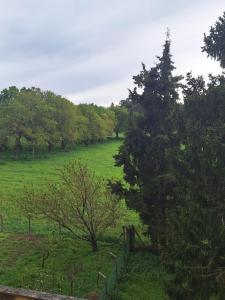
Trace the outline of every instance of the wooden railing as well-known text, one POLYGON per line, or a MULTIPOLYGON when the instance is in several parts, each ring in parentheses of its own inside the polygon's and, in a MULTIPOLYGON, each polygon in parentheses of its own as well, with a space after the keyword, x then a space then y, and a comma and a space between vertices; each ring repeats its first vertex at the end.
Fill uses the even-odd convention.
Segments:
POLYGON ((40 300, 88 300, 86 299, 81 299, 79 298, 53 294, 42 292, 37 291, 14 288, 3 286, 0 285, 0 300, 35 300, 33 299, 40 300))

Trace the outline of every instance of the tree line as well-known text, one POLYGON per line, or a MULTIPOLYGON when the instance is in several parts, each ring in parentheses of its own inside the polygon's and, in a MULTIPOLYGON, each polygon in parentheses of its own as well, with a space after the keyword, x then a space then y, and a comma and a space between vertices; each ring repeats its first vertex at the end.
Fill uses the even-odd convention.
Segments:
POLYGON ((80 143, 89 144, 103 141, 115 132, 116 136, 120 133, 125 131, 128 113, 126 109, 113 104, 108 108, 102 107, 92 104, 82 104, 76 105, 64 98, 50 91, 43 91, 38 88, 23 88, 19 89, 14 86, 1 90, 0 97, 0 151, 12 149, 17 157, 20 154, 24 147, 28 147, 32 153, 41 148, 47 148, 50 152, 55 146, 59 146, 64 151, 73 145, 80 143))
MULTIPOLYGON (((144 64, 142 70, 138 75, 133 77, 135 87, 129 94, 127 99, 120 103, 129 109, 129 124, 124 142, 115 158, 117 165, 123 167, 125 184, 121 182, 111 182, 111 189, 117 194, 125 198, 128 206, 138 211, 143 221, 148 227, 148 233, 151 243, 151 251, 160 255, 162 261, 172 275, 167 285, 167 291, 170 299, 188 300, 193 299, 224 299, 225 294, 225 192, 225 75, 223 71, 217 76, 209 75, 207 82, 201 75, 195 76, 190 72, 184 77, 174 75, 174 66, 170 50, 171 42, 168 35, 163 48, 163 54, 157 57, 157 63, 149 71, 144 64)), ((201 50, 211 57, 220 62, 221 68, 225 67, 225 12, 211 29, 209 34, 204 36, 204 45, 201 50)))

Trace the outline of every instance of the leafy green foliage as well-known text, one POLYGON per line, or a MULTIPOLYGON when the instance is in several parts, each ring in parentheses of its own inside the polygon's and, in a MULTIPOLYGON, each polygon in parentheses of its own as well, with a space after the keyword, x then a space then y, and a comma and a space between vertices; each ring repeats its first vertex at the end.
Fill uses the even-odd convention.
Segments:
POLYGON ((120 133, 125 133, 128 127, 128 111, 126 107, 124 106, 115 106, 112 102, 111 109, 115 114, 116 118, 116 125, 114 129, 117 139, 120 133))
POLYGON ((15 86, 8 89, 3 90, 0 96, 0 150, 4 150, 12 147, 17 158, 22 151, 24 142, 29 148, 34 155, 35 150, 46 147, 51 151, 54 146, 59 145, 63 151, 75 144, 82 143, 88 144, 102 141, 112 134, 116 124, 116 117, 113 111, 107 108, 100 107, 90 104, 76 106, 71 102, 49 91, 42 91, 37 88, 23 88, 19 91, 15 86))
POLYGON ((60 183, 51 182, 44 188, 39 188, 37 192, 34 188, 25 189, 19 201, 20 206, 25 214, 30 218, 34 214, 39 215, 70 231, 75 238, 88 241, 91 245, 94 252, 98 249, 97 243, 100 237, 107 229, 116 225, 121 216, 122 209, 118 197, 112 194, 104 181, 96 176, 95 172, 89 170, 87 166, 75 161, 72 161, 63 167, 60 173, 60 183))
POLYGON ((0 104, 6 104, 14 100, 17 96, 19 92, 19 90, 16 86, 12 86, 7 89, 3 89, 0 94, 0 104))

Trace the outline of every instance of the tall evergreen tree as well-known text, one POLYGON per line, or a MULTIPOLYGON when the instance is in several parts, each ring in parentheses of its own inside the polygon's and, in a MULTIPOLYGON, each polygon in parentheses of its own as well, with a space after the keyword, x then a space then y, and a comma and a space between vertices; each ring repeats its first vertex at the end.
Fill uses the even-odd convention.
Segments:
POLYGON ((211 80, 206 88, 202 77, 193 78, 189 73, 185 87, 184 110, 185 127, 183 140, 184 146, 177 154, 177 164, 174 173, 177 180, 176 202, 182 204, 173 209, 168 216, 169 232, 167 248, 168 252, 167 263, 170 263, 171 270, 175 275, 169 284, 168 289, 171 299, 205 299, 224 299, 225 295, 224 283, 225 277, 224 271, 225 267, 224 253, 225 249, 225 229, 224 225, 225 215, 225 204, 224 200, 225 190, 225 181, 224 177, 225 167, 224 151, 225 147, 224 139, 225 133, 225 85, 221 75, 217 78, 210 76, 211 80))
MULTIPOLYGON (((122 166, 125 174, 124 178, 129 185, 129 188, 123 191, 129 206, 134 208, 139 211, 143 220, 149 227, 149 231, 153 245, 158 249, 166 243, 167 227, 166 220, 167 209, 172 205, 172 191, 175 184, 174 177, 171 171, 173 153, 178 146, 175 125, 175 114, 177 106, 179 82, 181 78, 180 76, 173 76, 172 72, 175 68, 171 58, 170 49, 171 42, 168 36, 163 47, 162 57, 158 57, 158 63, 148 71, 143 64, 143 69, 140 74, 134 77, 134 81, 137 87, 141 88, 143 91, 140 95, 136 88, 130 93, 129 100, 133 105, 139 105, 139 117, 130 121, 129 129, 124 142, 116 158, 117 165, 122 166)), ((122 190, 116 185, 117 191, 122 190)))

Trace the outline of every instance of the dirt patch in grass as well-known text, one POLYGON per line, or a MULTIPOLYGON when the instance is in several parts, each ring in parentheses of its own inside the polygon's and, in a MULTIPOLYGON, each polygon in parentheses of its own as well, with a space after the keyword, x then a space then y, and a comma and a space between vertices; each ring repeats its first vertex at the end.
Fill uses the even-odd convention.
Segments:
POLYGON ((33 243, 37 243, 43 240, 44 238, 44 236, 42 235, 31 235, 19 234, 15 234, 10 236, 10 239, 16 241, 28 241, 33 243))
POLYGON ((26 254, 26 255, 43 240, 43 236, 39 235, 35 236, 31 235, 31 236, 20 234, 8 234, 6 238, 5 239, 1 241, 0 256, 0 262, 1 262, 9 267, 10 267, 14 266, 18 258, 26 254))

